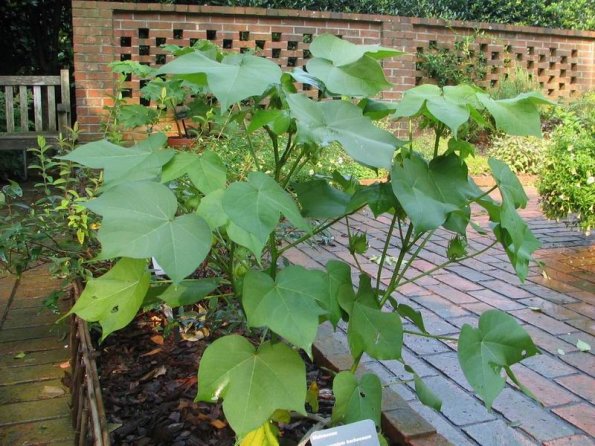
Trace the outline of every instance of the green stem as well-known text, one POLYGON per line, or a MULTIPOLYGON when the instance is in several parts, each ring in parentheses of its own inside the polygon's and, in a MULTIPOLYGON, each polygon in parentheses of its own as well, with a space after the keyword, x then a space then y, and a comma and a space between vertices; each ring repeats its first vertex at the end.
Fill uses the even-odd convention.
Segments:
MULTIPOLYGON (((331 226, 343 218, 344 218, 343 214, 342 216, 336 218, 322 225, 315 229, 311 232, 304 235, 293 242, 286 245, 279 250, 278 251, 278 255, 281 255, 288 250, 307 240, 313 236, 323 231, 331 226)), ((360 210, 363 206, 361 206, 353 211, 346 215, 351 215, 356 212, 360 210)))
POLYGON ((244 128, 244 132, 246 136, 246 138, 248 142, 248 147, 251 155, 254 161, 256 168, 257 172, 261 170, 261 167, 256 155, 256 153, 249 132, 247 131, 247 127, 244 119, 242 119, 242 124, 244 128))
POLYGON ((403 330, 404 335, 405 334, 409 334, 417 336, 431 338, 435 339, 439 339, 453 341, 458 341, 458 339, 452 337, 440 335, 432 335, 428 333, 419 332, 408 330, 403 330))
POLYGON ((275 280, 277 269, 277 261, 279 254, 277 247, 277 242, 274 231, 269 237, 269 249, 271 258, 270 271, 270 276, 275 280))
POLYGON ((305 152, 304 148, 302 150, 296 159, 285 179, 282 185, 283 188, 285 189, 289 183, 290 180, 292 176, 298 167, 305 153, 305 152))
POLYGON ((415 281, 421 278, 429 275, 436 271, 445 267, 452 263, 459 262, 475 257, 482 254, 490 249, 496 245, 499 241, 495 241, 483 249, 474 253, 458 259, 456 260, 449 260, 425 272, 403 282, 399 285, 404 285, 415 281))
MULTIPOLYGON (((416 250, 411 256, 407 262, 404 267, 400 272, 396 270, 391 279, 389 285, 385 291, 380 304, 382 307, 386 301, 392 293, 399 285, 404 275, 411 265, 413 261, 417 258, 419 254, 431 237, 436 230, 432 230, 426 237, 424 241, 420 244, 416 250)), ((422 236, 418 236, 411 244, 406 250, 407 252, 422 236)))
POLYGON ((435 139, 434 148, 434 158, 438 157, 438 152, 440 140, 442 136, 444 129, 444 125, 440 123, 436 128, 435 131, 435 135, 436 135, 435 139))
POLYGON ((395 225, 398 219, 397 212, 395 212, 391 221, 383 249, 378 267, 377 277, 376 284, 376 291, 378 292, 380 287, 381 275, 386 259, 388 249, 390 245, 391 238, 395 227, 395 225))
POLYGON ((358 356, 354 358, 354 361, 350 370, 351 373, 355 374, 360 362, 363 355, 363 352, 358 355, 358 356))
MULTIPOLYGON (((394 281, 395 277, 399 272, 401 268, 402 263, 407 252, 410 246, 409 243, 411 236, 413 232, 413 226, 414 225, 410 224, 404 238, 401 238, 401 247, 398 259, 394 269, 393 274, 391 278, 391 283, 394 281)), ((380 307, 382 307, 386 301, 390 293, 386 294, 386 291, 381 300, 380 307)))
POLYGON ((282 165, 286 162, 295 146, 292 141, 293 133, 289 133, 287 141, 286 146, 282 155, 281 154, 280 162, 282 165))

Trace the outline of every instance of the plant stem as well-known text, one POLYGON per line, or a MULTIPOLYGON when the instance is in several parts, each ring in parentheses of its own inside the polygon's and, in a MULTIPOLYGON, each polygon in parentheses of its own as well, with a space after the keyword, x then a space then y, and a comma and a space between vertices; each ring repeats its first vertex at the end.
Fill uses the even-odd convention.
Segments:
POLYGON ((363 355, 363 352, 358 355, 358 356, 354 358, 354 361, 350 369, 351 374, 352 373, 355 373, 358 367, 360 362, 363 355))
POLYGON ((378 292, 380 285, 381 278, 381 274, 383 269, 391 239, 393 231, 394 231, 395 225, 398 219, 397 212, 395 212, 391 221, 383 249, 378 267, 377 277, 376 284, 376 291, 378 292))
POLYGON ((247 130, 247 127, 244 119, 242 119, 242 125, 243 125, 250 153, 254 161, 256 168, 257 171, 261 171, 261 167, 255 152, 251 137, 247 130))
POLYGON ((274 232, 269 235, 269 249, 271 258, 270 271, 270 275, 274 280, 276 276, 277 266, 277 261, 279 254, 277 247, 277 240, 274 232))
MULTIPOLYGON (((286 251, 307 240, 313 236, 326 229, 345 217, 344 215, 336 218, 316 228, 310 233, 308 233, 294 241, 286 245, 279 250, 278 251, 278 255, 282 255, 286 251)), ((346 215, 351 215, 356 212, 360 210, 363 206, 361 206, 353 211, 346 215)))
POLYGON ((482 254, 490 249, 496 245, 498 242, 497 240, 492 243, 483 249, 474 253, 461 258, 456 260, 449 260, 425 272, 403 282, 399 285, 404 285, 415 281, 430 274, 451 264, 456 262, 460 262, 477 256, 482 254))
MULTIPOLYGON (((410 247, 409 243, 411 236, 413 232, 413 226, 414 225, 410 224, 404 238, 401 238, 401 242, 402 244, 397 262, 393 271, 393 274, 391 278, 391 284, 395 277, 399 272, 406 253, 410 247)), ((385 294, 379 304, 382 308, 388 297, 385 291, 385 294)))
POLYGON ((285 189, 289 183, 290 180, 292 176, 296 170, 305 153, 305 149, 302 149, 302 150, 296 159, 290 170, 283 183, 282 186, 285 189))
MULTIPOLYGON (((428 234, 423 242, 419 245, 417 249, 410 257, 404 267, 400 272, 395 269, 395 272, 392 277, 388 287, 387 287, 381 300, 380 305, 383 306, 386 301, 392 293, 399 285, 404 275, 411 265, 413 261, 417 258, 419 254, 431 237, 435 231, 433 230, 428 234)), ((411 244, 411 245, 407 247, 407 251, 419 240, 420 236, 418 236, 411 244)))
POLYGON ((435 159, 438 155, 439 145, 442 134, 444 130, 444 124, 440 123, 435 129, 435 133, 436 137, 435 136, 434 151, 434 157, 435 159))
POLYGON ((417 336, 431 338, 435 339, 439 339, 453 341, 458 341, 458 339, 452 337, 440 335, 434 335, 427 333, 413 331, 404 329, 403 332, 405 334, 409 334, 417 336))

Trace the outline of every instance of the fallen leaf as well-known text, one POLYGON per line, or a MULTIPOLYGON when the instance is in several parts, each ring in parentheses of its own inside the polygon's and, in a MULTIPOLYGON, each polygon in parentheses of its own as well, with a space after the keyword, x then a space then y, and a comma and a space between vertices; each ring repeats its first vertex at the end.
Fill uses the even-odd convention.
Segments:
POLYGON ((591 350, 591 346, 588 343, 581 340, 577 340, 576 347, 582 352, 587 352, 591 350))
POLYGON ((145 357, 154 355, 162 351, 163 350, 159 347, 148 352, 141 354, 140 357, 145 357))
POLYGON ((531 307, 527 307, 531 310, 537 312, 542 312, 542 308, 533 306, 529 306, 531 307))
POLYGON ((214 420, 212 420, 210 424, 214 427, 218 429, 222 429, 226 427, 227 425, 227 423, 218 419, 214 420))
POLYGON ((122 423, 108 423, 107 425, 107 429, 109 433, 111 433, 120 428, 121 426, 122 428, 122 423))
POLYGON ((65 395, 65 391, 63 388, 55 386, 44 386, 39 394, 40 398, 53 398, 65 395))
POLYGON ((142 381, 147 381, 154 378, 165 375, 167 372, 167 368, 163 365, 161 366, 156 368, 152 370, 143 376, 139 381, 144 382, 142 381))
POLYGON ((557 353, 562 356, 566 355, 565 354, 565 351, 561 349, 557 349, 557 353))
POLYGON ((159 335, 155 335, 150 338, 152 342, 158 345, 162 345, 164 344, 164 340, 163 336, 159 335))
POLYGON ((26 353, 24 352, 20 352, 15 355, 14 354, 14 359, 22 359, 26 357, 26 353))

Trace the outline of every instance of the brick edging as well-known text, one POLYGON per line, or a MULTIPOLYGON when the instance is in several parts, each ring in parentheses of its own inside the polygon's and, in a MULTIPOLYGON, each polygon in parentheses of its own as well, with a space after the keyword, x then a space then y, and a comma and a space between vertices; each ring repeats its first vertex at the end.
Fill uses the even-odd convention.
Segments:
MULTIPOLYGON (((434 427, 409 406, 407 402, 387 385, 383 382, 382 405, 382 430, 390 439, 403 446, 422 446, 426 445, 441 446, 454 446, 448 440, 438 433, 434 427)), ((318 335, 313 347, 315 362, 320 366, 325 367, 336 372, 350 369, 352 362, 352 356, 346 349, 334 336, 334 330, 328 322, 319 327, 318 335)), ((365 363, 359 366, 361 372, 373 372, 367 368, 365 363)))

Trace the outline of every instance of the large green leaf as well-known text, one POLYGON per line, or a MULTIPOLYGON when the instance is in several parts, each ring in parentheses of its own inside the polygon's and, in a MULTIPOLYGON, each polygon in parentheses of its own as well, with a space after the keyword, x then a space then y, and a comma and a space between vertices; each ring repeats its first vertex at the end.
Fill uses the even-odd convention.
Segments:
POLYGON ((162 293, 157 297, 171 307, 175 307, 194 304, 204 298, 210 293, 216 289, 219 284, 219 279, 215 278, 206 278, 208 279, 185 280, 178 284, 172 284, 162 293))
POLYGON ((230 185, 223 195, 223 209, 233 223, 253 235, 260 241, 265 241, 277 225, 281 214, 288 218, 290 222, 300 229, 308 231, 310 227, 301 215, 297 206, 291 196, 285 191, 272 178, 261 172, 250 172, 247 182, 236 182, 230 185))
POLYGON ((451 131, 456 138, 459 127, 470 119, 470 107, 477 104, 477 100, 475 97, 477 90, 468 86, 445 87, 444 90, 434 85, 426 84, 408 90, 404 93, 403 98, 397 106, 395 117, 411 117, 423 113, 445 124, 451 131))
POLYGON ((166 186, 153 182, 122 183, 110 189, 99 197, 85 204, 89 209, 104 217, 98 236, 102 246, 102 258, 124 257, 141 258, 155 257, 164 270, 175 282, 179 282, 197 268, 209 252, 211 244, 211 232, 207 223, 199 216, 191 214, 176 217, 177 202, 174 194, 166 186))
POLYGON ((366 419, 371 419, 379 427, 380 423, 382 396, 382 386, 380 380, 377 375, 369 373, 365 374, 358 380, 354 374, 348 371, 343 371, 336 375, 333 381, 333 391, 336 400, 333 408, 332 417, 333 423, 342 423, 347 424, 366 419))
POLYGON ((493 401, 505 386, 505 379, 501 373, 503 368, 506 368, 508 373, 512 373, 508 368, 512 365, 528 357, 538 354, 538 350, 527 333, 516 321, 512 316, 498 310, 489 310, 481 315, 477 330, 466 323, 462 328, 458 343, 458 356, 461 367, 467 379, 477 394, 483 399, 486 406, 491 409, 493 401))
POLYGON ((344 101, 337 101, 315 102, 303 95, 296 94, 288 96, 288 101, 292 115, 296 119, 298 128, 298 140, 303 143, 310 143, 325 146, 334 141, 339 142, 348 154, 357 161, 366 165, 381 168, 390 168, 394 152, 399 142, 392 134, 375 126, 369 118, 363 115, 362 110, 354 104, 344 101))
POLYGON ((125 181, 136 181, 156 178, 160 175, 162 167, 173 157, 175 152, 171 150, 162 150, 167 138, 164 134, 159 133, 151 136, 146 140, 132 147, 128 148, 113 144, 106 140, 102 140, 84 144, 61 158, 76 162, 87 167, 98 169, 104 169, 104 186, 112 186, 125 181))
POLYGON ((238 226, 232 222, 228 222, 226 229, 228 235, 231 240, 239 245, 244 247, 250 250, 258 261, 267 242, 266 238, 262 239, 238 226))
POLYGON ((267 327, 293 344, 309 352, 316 336, 319 323, 319 316, 329 313, 329 290, 328 277, 323 271, 306 269, 300 266, 289 266, 279 272, 275 280, 265 273, 254 271, 249 271, 244 278, 242 302, 245 310, 249 325, 256 327, 267 327))
POLYGON ((502 130, 511 135, 524 136, 542 136, 541 129, 540 114, 538 108, 539 105, 553 105, 555 103, 543 97, 541 93, 533 92, 523 93, 514 98, 499 100, 495 100, 484 94, 478 94, 477 97, 494 118, 498 129, 502 130))
POLYGON ((150 277, 145 260, 136 260, 128 258, 123 258, 109 271, 101 277, 90 279, 79 298, 68 314, 77 314, 80 318, 90 322, 98 321, 102 327, 102 341, 113 332, 126 326, 136 315, 144 299, 149 287, 150 277))
POLYGON ((402 213, 403 211, 393 192, 392 187, 390 182, 382 182, 360 187, 354 194, 348 206, 347 212, 352 212, 367 204, 374 215, 376 217, 386 212, 397 212, 402 213))
POLYGON ((473 187, 468 178, 466 165, 454 154, 434 158, 429 164, 420 156, 414 153, 411 157, 404 159, 402 165, 397 164, 393 165, 391 181, 394 193, 413 224, 417 232, 422 232, 435 229, 444 224, 451 213, 456 212, 461 215, 469 215, 469 201, 478 194, 478 189, 473 187))
POLYGON ((197 400, 206 401, 216 401, 223 398, 223 408, 226 418, 240 439, 262 425, 270 418, 275 410, 282 409, 305 413, 304 404, 306 393, 306 377, 304 364, 298 353, 282 343, 265 342, 256 350, 249 341, 236 334, 218 339, 206 349, 201 359, 198 374, 199 387, 197 400))
POLYGON ((401 358, 401 352, 403 341, 403 329, 401 320, 398 314, 391 312, 384 312, 380 309, 369 306, 356 300, 352 309, 348 329, 348 340, 353 357, 358 357, 364 352, 376 359, 384 360, 397 359, 401 358))
POLYGON ((163 183, 176 179, 186 174, 199 191, 206 195, 216 190, 224 188, 226 184, 226 168, 218 155, 211 151, 206 151, 199 155, 188 152, 179 152, 165 165, 161 179, 163 183))
POLYGON ((206 74, 209 88, 221 103, 221 110, 225 111, 233 104, 253 96, 258 96, 264 93, 271 84, 279 83, 282 72, 278 65, 267 59, 247 54, 232 54, 225 56, 220 63, 205 56, 200 50, 179 57, 159 69, 157 74, 187 74, 202 73, 206 74))
POLYGON ((490 159, 489 164, 500 191, 503 203, 499 204, 488 197, 484 197, 477 202, 488 211, 493 227, 493 231, 497 239, 501 243, 521 281, 526 279, 528 272, 528 266, 532 259, 532 253, 540 247, 540 243, 533 234, 527 224, 519 215, 516 209, 520 207, 525 207, 528 199, 519 181, 506 164, 494 159, 490 159))
POLYGON ((358 45, 342 39, 330 34, 323 34, 316 37, 310 46, 310 50, 313 56, 329 60, 338 66, 348 65, 360 59, 366 54, 375 60, 401 55, 403 52, 390 48, 382 47, 378 45, 358 45))
POLYGON ((224 194, 224 189, 219 189, 209 193, 204 197, 202 199, 196 211, 197 215, 203 218, 209 225, 212 230, 228 224, 229 219, 223 208, 222 202, 224 194))
POLYGON ((350 265, 344 262, 336 260, 329 260, 326 265, 326 269, 328 274, 329 284, 329 293, 330 303, 329 301, 330 314, 329 319, 335 327, 342 316, 342 305, 351 308, 355 299, 355 293, 353 289, 351 274, 351 269, 350 265))
POLYGON ((364 55, 361 59, 350 64, 341 66, 336 66, 332 61, 321 58, 315 58, 310 60, 307 64, 307 69, 309 73, 322 81, 329 92, 333 95, 361 96, 366 97, 375 95, 381 91, 390 88, 391 84, 386 79, 382 67, 378 62, 368 55, 364 55))
POLYGON ((335 218, 346 214, 348 205, 351 199, 350 195, 344 192, 330 186, 326 180, 320 179, 298 183, 294 185, 295 192, 301 205, 303 215, 307 217, 322 218, 335 218))
POLYGON ((528 202, 528 198, 519 180, 507 164, 494 158, 489 158, 488 164, 492 172, 492 174, 503 196, 511 201, 515 208, 525 208, 528 202))

